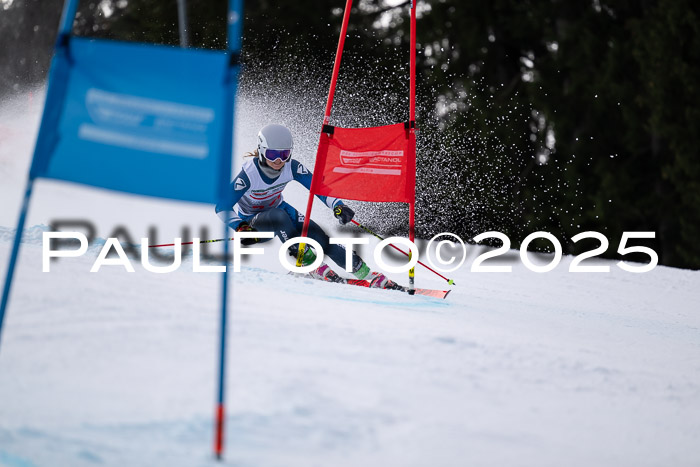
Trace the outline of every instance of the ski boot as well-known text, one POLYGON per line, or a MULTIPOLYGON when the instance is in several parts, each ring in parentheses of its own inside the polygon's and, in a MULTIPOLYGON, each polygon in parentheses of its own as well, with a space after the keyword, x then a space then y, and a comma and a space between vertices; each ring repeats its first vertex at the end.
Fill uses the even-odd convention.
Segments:
POLYGON ((330 282, 335 282, 342 283, 346 281, 329 267, 326 263, 322 263, 319 267, 309 273, 310 276, 314 278, 330 282))
MULTIPOLYGON (((306 266, 311 265, 315 261, 317 256, 314 251, 309 245, 305 245, 304 252, 302 258, 301 265, 306 266)), ((288 250, 289 255, 296 260, 298 256, 299 250, 299 244, 294 244, 288 250)))
POLYGON ((353 266, 353 275, 360 281, 365 281, 369 284, 368 287, 373 288, 381 288, 399 290, 403 290, 403 287, 387 278, 385 275, 378 272, 372 272, 369 267, 364 261, 360 259, 353 266))
POLYGON ((383 274, 378 272, 371 272, 368 278, 370 283, 369 288, 380 288, 394 290, 404 290, 404 287, 396 283, 388 278, 383 274))
POLYGON ((359 280, 363 280, 368 279, 368 275, 370 274, 370 269, 364 261, 358 257, 356 257, 359 261, 353 262, 353 267, 352 272, 355 277, 359 280))
MULTIPOLYGON (((331 282, 344 282, 344 279, 334 271, 323 261, 320 266, 307 274, 315 279, 323 280, 331 282)), ((302 266, 307 266, 313 263, 316 259, 316 253, 306 244, 302 260, 302 266)), ((299 249, 298 245, 293 245, 288 251, 290 256, 296 259, 298 255, 299 249)))

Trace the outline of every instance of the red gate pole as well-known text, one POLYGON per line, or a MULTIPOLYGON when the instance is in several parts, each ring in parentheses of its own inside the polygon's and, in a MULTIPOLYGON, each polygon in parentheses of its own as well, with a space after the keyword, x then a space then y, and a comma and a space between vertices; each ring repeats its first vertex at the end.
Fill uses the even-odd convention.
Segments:
MULTIPOLYGON (((340 67, 345 38, 347 34, 347 30, 352 4, 352 0, 346 0, 346 4, 343 19, 334 65, 331 82, 324 115, 323 125, 329 124, 332 105, 340 67)), ((302 237, 307 237, 314 195, 314 184, 312 179, 311 188, 309 191, 309 195, 302 232, 302 237)), ((299 250, 299 255, 297 259, 297 266, 301 266, 301 259, 305 245, 301 244, 299 250)), ((313 171, 316 173, 318 168, 317 163, 313 171)), ((319 160, 317 152, 316 162, 318 163, 319 160)), ((321 138, 323 138, 323 132, 321 132, 321 138)), ((319 150, 321 145, 319 141, 319 150)))
MULTIPOLYGON (((413 176, 409 178, 413 179, 412 194, 412 198, 409 204, 409 241, 415 242, 415 168, 416 164, 415 105, 416 55, 416 4, 417 0, 411 0, 410 9, 410 68, 409 129, 409 146, 412 157, 412 162, 409 166, 409 170, 413 170, 413 176)), ((409 270, 409 294, 415 294, 415 289, 414 281, 415 277, 415 267, 409 270)))

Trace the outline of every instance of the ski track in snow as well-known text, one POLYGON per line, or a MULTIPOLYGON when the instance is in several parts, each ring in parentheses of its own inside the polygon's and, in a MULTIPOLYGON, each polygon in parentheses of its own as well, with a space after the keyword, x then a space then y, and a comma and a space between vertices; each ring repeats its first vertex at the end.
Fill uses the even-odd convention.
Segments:
MULTIPOLYGON (((553 272, 538 274, 526 270, 514 251, 501 261, 513 265, 513 273, 471 274, 468 267, 479 249, 472 248, 468 261, 452 275, 456 283, 446 300, 327 283, 289 276, 277 262, 278 240, 265 244, 265 255, 250 258, 231 279, 226 399, 227 405, 225 465, 248 466, 622 466, 697 466, 700 459, 700 272, 658 267, 646 274, 627 273, 608 260, 610 274, 568 273, 569 256, 553 272)), ((151 224, 159 226, 159 239, 178 235, 184 218, 191 226, 208 225, 212 233, 221 230, 212 208, 122 195, 62 183, 40 181, 32 204, 0 347, 0 466, 171 466, 218 465, 211 457, 217 368, 220 274, 192 273, 192 256, 185 256, 179 270, 169 274, 148 273, 134 260, 135 274, 116 266, 105 266, 97 273, 88 272, 101 247, 99 240, 82 258, 61 259, 51 264, 51 273, 41 273, 41 234, 55 218, 90 218, 98 227, 98 237, 106 238, 115 225, 125 224, 136 238, 151 224)), ((7 140, 0 146, 3 209, 0 215, 0 277, 4 278, 18 206, 35 131, 36 113, 10 120, 7 140)), ((417 267, 417 287, 442 288, 445 284, 417 267)), ((314 215, 332 233, 335 220, 321 206, 314 215)), ((305 191, 292 188, 287 199, 304 207, 305 191)), ((373 242, 361 254, 370 262, 373 242)), ((405 284, 401 275, 390 276, 405 284)))

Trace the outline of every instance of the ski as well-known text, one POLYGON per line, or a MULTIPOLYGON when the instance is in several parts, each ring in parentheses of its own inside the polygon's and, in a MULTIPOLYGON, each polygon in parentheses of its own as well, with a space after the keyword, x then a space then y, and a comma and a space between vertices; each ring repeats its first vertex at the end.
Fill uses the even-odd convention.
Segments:
MULTIPOLYGON (((443 290, 420 288, 415 288, 413 292, 417 295, 421 295, 444 299, 450 292, 450 290, 443 290)), ((366 280, 354 279, 346 279, 344 283, 349 285, 353 285, 365 287, 370 287, 370 282, 366 280)), ((401 291, 407 293, 409 292, 409 288, 392 282, 392 284, 396 284, 394 286, 385 288, 382 290, 394 290, 401 291)))
MULTIPOLYGON (((317 280, 342 284, 351 285, 370 288, 371 281, 366 279, 346 279, 341 277, 325 264, 318 269, 325 268, 324 275, 310 274, 299 274, 289 273, 305 278, 309 278, 317 280)), ((417 295, 429 296, 436 298, 445 299, 451 290, 444 290, 420 288, 415 288, 413 292, 417 295)), ((385 288, 376 288, 379 290, 394 290, 406 293, 409 293, 409 288, 398 284, 390 280, 385 288)))

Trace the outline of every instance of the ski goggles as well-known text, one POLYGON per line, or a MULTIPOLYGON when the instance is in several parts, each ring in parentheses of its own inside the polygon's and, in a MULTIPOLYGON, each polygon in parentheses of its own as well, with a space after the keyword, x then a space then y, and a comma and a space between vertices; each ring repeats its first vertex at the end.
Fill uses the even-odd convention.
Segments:
POLYGON ((267 148, 262 150, 262 154, 268 161, 273 162, 277 160, 281 160, 283 162, 287 162, 291 157, 292 149, 273 149, 267 148))

